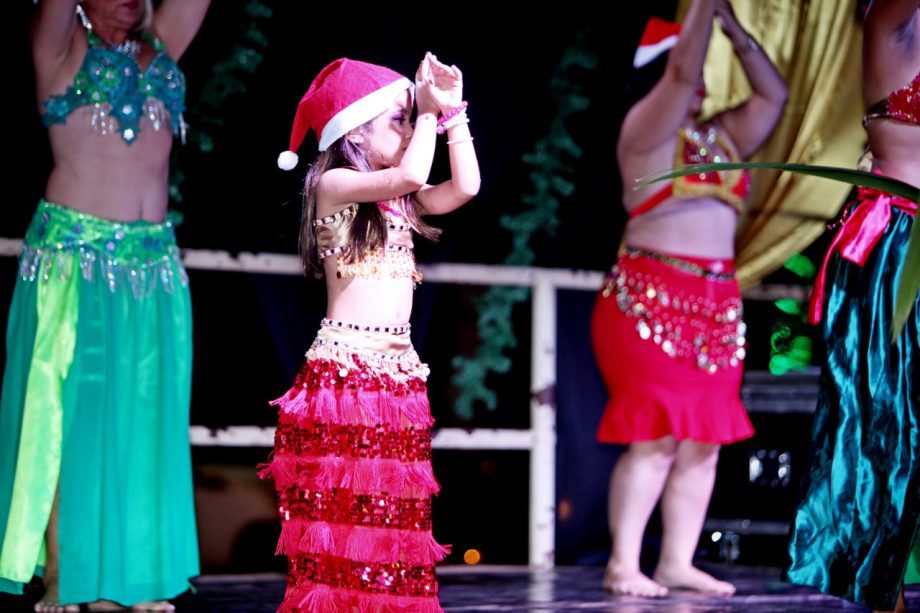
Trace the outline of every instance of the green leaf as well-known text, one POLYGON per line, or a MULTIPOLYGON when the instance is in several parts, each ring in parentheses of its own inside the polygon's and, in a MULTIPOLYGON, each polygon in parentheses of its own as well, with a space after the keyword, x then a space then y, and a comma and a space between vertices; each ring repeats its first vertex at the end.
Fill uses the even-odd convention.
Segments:
POLYGON ((245 12, 253 18, 260 18, 264 19, 272 17, 272 9, 270 8, 264 3, 257 0, 252 0, 245 6, 245 12))
POLYGON ((791 340, 790 346, 794 349, 801 351, 806 351, 811 352, 813 344, 812 340, 807 336, 797 336, 791 340))
POLYGON ((778 324, 771 335, 770 339, 771 353, 776 354, 780 354, 784 353, 787 344, 787 340, 791 335, 791 331, 788 325, 784 324, 778 324))
POLYGON ((214 147, 214 141, 208 134, 201 132, 199 135, 199 147, 200 151, 207 153, 213 151, 214 147))
POLYGON ((785 375, 791 367, 789 359, 783 355, 775 355, 770 359, 768 368, 772 375, 785 375))
MULTIPOLYGON (((872 188, 905 198, 915 202, 920 202, 920 189, 904 182, 870 172, 844 168, 798 164, 767 162, 733 162, 731 163, 687 165, 651 174, 638 180, 636 188, 686 175, 713 171, 740 169, 768 169, 786 171, 819 177, 846 183, 851 185, 872 188)), ((894 308, 892 326, 892 340, 896 339, 904 327, 918 295, 920 295, 920 228, 920 224, 914 223, 911 232, 894 308)))
MULTIPOLYGON (((511 250, 502 263, 517 266, 531 265, 536 257, 531 244, 539 234, 552 235, 558 224, 558 212, 563 200, 574 193, 576 186, 571 179, 575 160, 582 156, 583 150, 574 140, 566 125, 567 118, 586 109, 590 102, 580 83, 583 75, 572 76, 572 70, 591 70, 597 66, 597 57, 585 48, 585 36, 579 36, 578 42, 563 55, 549 84, 549 98, 556 102, 556 113, 543 134, 522 157, 530 187, 523 190, 520 210, 502 215, 498 225, 511 233, 511 250)), ((473 301, 479 314, 477 319, 479 344, 473 356, 456 358, 452 363, 454 368, 452 383, 457 395, 454 405, 455 412, 463 419, 471 419, 477 404, 493 411, 497 406, 495 391, 489 389, 487 379, 491 373, 502 374, 508 372, 513 364, 506 353, 518 344, 512 323, 514 308, 530 295, 530 287, 492 287, 473 301)))
MULTIPOLYGON (((190 133, 189 140, 199 152, 210 153, 215 147, 214 135, 219 135, 223 130, 212 130, 211 134, 199 133, 203 125, 223 128, 222 112, 225 99, 235 93, 242 93, 246 91, 245 82, 239 77, 253 74, 264 59, 262 52, 251 47, 255 45, 265 50, 270 42, 256 22, 272 18, 272 9, 260 0, 249 0, 244 9, 247 19, 239 35, 243 42, 234 45, 228 57, 212 66, 211 75, 205 83, 197 101, 188 111, 192 124, 198 129, 190 133)), ((181 182, 171 179, 170 196, 173 201, 179 202, 183 199, 180 187, 181 182)), ((176 174, 183 156, 178 148, 173 153, 170 166, 172 174, 176 174)))
POLYGON ((892 341, 895 341, 903 329, 920 292, 920 224, 915 220, 912 227, 895 302, 892 330, 892 341))
POLYGON ((248 28, 245 34, 246 39, 264 48, 268 46, 268 40, 264 33, 253 23, 251 23, 248 28))
POLYGON ((714 164, 698 164, 682 166, 651 174, 641 178, 637 182, 636 189, 658 182, 692 174, 726 170, 747 169, 766 169, 786 171, 829 179, 854 185, 873 188, 906 198, 920 203, 920 189, 899 180, 865 171, 835 167, 773 162, 733 162, 714 164))
POLYGON ((797 315, 801 314, 801 305, 798 300, 790 299, 780 299, 775 301, 775 306, 782 311, 790 315, 797 315))
POLYGON ((815 276, 817 269, 814 263, 807 257, 799 253, 800 254, 794 254, 784 265, 784 267, 799 276, 806 279, 811 279, 815 276))

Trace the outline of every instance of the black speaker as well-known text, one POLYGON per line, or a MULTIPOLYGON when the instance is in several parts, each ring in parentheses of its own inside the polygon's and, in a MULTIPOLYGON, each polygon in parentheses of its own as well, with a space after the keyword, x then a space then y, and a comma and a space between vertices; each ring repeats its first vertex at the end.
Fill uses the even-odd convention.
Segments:
POLYGON ((742 390, 742 397, 755 429, 755 435, 751 438, 722 448, 717 473, 717 478, 700 545, 708 558, 729 562, 783 565, 789 528, 798 500, 799 485, 808 463, 813 418, 818 392, 819 372, 816 368, 777 376, 764 371, 752 371, 745 374, 742 390))

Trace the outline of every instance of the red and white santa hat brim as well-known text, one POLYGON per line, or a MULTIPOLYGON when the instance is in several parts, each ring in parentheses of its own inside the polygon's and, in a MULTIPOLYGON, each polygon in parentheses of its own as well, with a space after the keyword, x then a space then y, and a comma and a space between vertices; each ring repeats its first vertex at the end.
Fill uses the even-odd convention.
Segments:
POLYGON ((341 57, 324 68, 314 80, 298 105, 292 129, 288 150, 279 155, 278 166, 285 170, 290 170, 296 166, 298 159, 296 152, 309 130, 317 132, 320 151, 324 151, 350 131, 364 124, 386 111, 400 93, 413 88, 413 82, 389 68, 341 57))
POLYGON ((681 29, 680 23, 671 22, 657 17, 652 17, 647 24, 635 54, 633 64, 634 68, 640 68, 652 62, 658 57, 675 46, 678 40, 681 29))

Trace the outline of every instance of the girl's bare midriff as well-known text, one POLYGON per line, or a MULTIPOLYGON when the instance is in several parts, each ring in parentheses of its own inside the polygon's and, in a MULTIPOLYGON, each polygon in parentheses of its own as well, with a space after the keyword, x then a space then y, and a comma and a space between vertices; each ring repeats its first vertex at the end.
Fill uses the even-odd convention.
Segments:
POLYGON ((332 319, 369 325, 402 325, 408 322, 411 314, 413 297, 413 279, 381 279, 352 277, 337 279, 335 255, 326 259, 324 264, 328 297, 327 316, 332 319))

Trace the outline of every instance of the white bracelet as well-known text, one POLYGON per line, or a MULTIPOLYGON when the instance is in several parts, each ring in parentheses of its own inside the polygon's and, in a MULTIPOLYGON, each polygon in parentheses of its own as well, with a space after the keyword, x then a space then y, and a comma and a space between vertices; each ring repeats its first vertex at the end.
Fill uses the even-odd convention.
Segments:
POLYGON ((450 129, 465 123, 470 123, 465 111, 460 113, 446 122, 441 126, 445 132, 450 129))
POLYGON ((445 143, 448 145, 458 144, 459 143, 471 142, 475 139, 471 136, 467 137, 466 137, 453 140, 449 140, 445 143))

